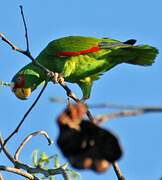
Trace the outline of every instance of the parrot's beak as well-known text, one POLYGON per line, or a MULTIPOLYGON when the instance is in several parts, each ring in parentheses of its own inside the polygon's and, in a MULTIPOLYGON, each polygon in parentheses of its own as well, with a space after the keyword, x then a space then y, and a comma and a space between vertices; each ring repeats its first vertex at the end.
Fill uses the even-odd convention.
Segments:
POLYGON ((30 89, 32 88, 15 88, 13 87, 15 86, 11 85, 12 90, 16 96, 18 98, 22 100, 26 100, 28 96, 30 96, 32 90, 30 89))

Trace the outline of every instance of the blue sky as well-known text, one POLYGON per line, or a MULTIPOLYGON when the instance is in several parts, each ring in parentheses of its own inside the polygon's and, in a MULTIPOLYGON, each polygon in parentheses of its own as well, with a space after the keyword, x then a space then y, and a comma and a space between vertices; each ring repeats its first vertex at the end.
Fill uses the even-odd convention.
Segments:
MULTIPOLYGON (((62 0, 52 1, 48 0, 44 1, 38 0, 22 0, 21 3, 23 5, 28 27, 31 53, 35 58, 39 53, 50 41, 60 37, 71 35, 79 35, 97 37, 108 37, 124 41, 131 38, 136 39, 138 44, 148 44, 156 47, 161 51, 152 67, 142 67, 125 64, 120 65, 105 73, 100 79, 94 83, 90 100, 86 101, 89 103, 107 103, 155 106, 162 106, 162 83, 161 79, 162 75, 162 64, 161 57, 162 45, 161 36, 162 28, 161 21, 162 13, 161 9, 162 5, 162 0, 138 0, 134 1, 124 0, 120 1, 94 0, 62 0)), ((124 151, 124 155, 119 161, 120 168, 127 180, 152 180, 159 179, 162 175, 162 145, 161 141, 162 137, 161 129, 162 125, 162 114, 158 113, 134 117, 129 117, 114 119, 103 124, 104 127, 114 132, 119 138, 124 151)), ((63 110, 66 105, 50 102, 49 98, 55 95, 66 99, 66 92, 58 85, 54 85, 50 83, 37 105, 32 111, 17 134, 8 142, 7 147, 9 151, 13 154, 20 143, 27 135, 35 131, 46 130, 55 143, 58 135, 56 119, 63 110)), ((0 124, 0 131, 5 139, 15 128, 40 91, 39 87, 27 101, 19 101, 13 94, 10 89, 2 86, 0 94, 0 111, 1 115, 0 124)), ((13 0, 6 0, 1 2, 0 11, 0 32, 10 39, 14 44, 23 49, 25 48, 24 29, 19 7, 21 1, 13 0)), ((7 44, 0 40, 0 80, 9 82, 18 70, 31 61, 28 58, 12 50, 7 44)), ((34 138, 26 144, 20 155, 20 160, 26 163, 31 163, 31 155, 32 151, 39 148, 44 151, 49 155, 59 153, 62 163, 67 162, 58 148, 56 143, 49 148, 46 141, 43 137, 39 136, 34 138)), ((95 180, 100 178, 105 179, 117 180, 116 176, 112 168, 104 174, 97 174, 91 171, 80 171, 83 179, 87 179, 91 178, 95 180)), ((78 97, 81 97, 81 90, 74 84, 68 84, 78 97)), ((0 164, 11 166, 11 164, 1 152, 0 157, 0 164)), ((3 173, 5 179, 24 179, 21 177, 7 173, 3 173)), ((97 114, 112 112, 108 109, 92 109, 92 113, 97 114)), ((61 179, 61 176, 56 176, 56 179, 61 179)))

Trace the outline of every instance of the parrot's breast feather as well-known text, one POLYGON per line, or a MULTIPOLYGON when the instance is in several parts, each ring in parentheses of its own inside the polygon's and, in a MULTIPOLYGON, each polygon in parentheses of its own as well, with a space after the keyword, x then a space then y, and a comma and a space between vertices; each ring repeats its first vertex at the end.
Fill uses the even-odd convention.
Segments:
POLYGON ((94 38, 88 37, 72 36, 68 36, 70 37, 67 37, 55 40, 49 43, 45 50, 47 50, 46 51, 48 55, 59 56, 74 56, 91 52, 96 51, 97 51, 101 48, 97 45, 103 40, 101 39, 94 38))

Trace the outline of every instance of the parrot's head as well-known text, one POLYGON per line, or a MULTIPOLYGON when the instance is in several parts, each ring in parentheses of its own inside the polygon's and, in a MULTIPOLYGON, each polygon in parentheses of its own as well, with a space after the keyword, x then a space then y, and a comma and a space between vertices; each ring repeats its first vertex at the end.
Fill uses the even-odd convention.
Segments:
POLYGON ((17 73, 13 78, 11 82, 11 88, 13 93, 14 91, 15 96, 20 99, 22 100, 26 100, 30 95, 33 90, 37 88, 40 84, 40 78, 39 74, 34 71, 30 70, 26 69, 28 70, 24 70, 17 73))
POLYGON ((27 99, 28 96, 30 96, 32 89, 30 87, 26 88, 25 87, 26 79, 24 75, 20 73, 21 74, 17 74, 12 80, 11 85, 12 90, 16 96, 17 97, 20 99, 24 100, 27 99))

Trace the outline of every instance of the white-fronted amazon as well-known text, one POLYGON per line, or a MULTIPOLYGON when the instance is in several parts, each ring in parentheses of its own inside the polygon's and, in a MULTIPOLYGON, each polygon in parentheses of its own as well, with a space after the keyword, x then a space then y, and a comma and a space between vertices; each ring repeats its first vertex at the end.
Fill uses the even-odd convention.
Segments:
MULTIPOLYGON (((126 63, 144 66, 152 65, 157 54, 158 54, 158 50, 156 48, 146 45, 141 45, 133 46, 136 40, 130 40, 123 42, 107 38, 102 38, 102 39, 90 37, 73 36, 69 36, 55 40, 49 43, 46 48, 42 51, 36 59, 38 62, 50 70, 54 72, 61 73, 66 82, 77 83, 80 87, 83 93, 84 98, 90 98, 91 89, 93 82, 98 79, 100 75, 107 71, 116 65, 122 63, 126 63)), ((30 63, 24 67, 13 77, 12 82, 12 90, 18 98, 22 99, 26 99, 30 94, 34 90, 45 81, 46 77, 46 73, 41 69, 32 63, 30 63)))

